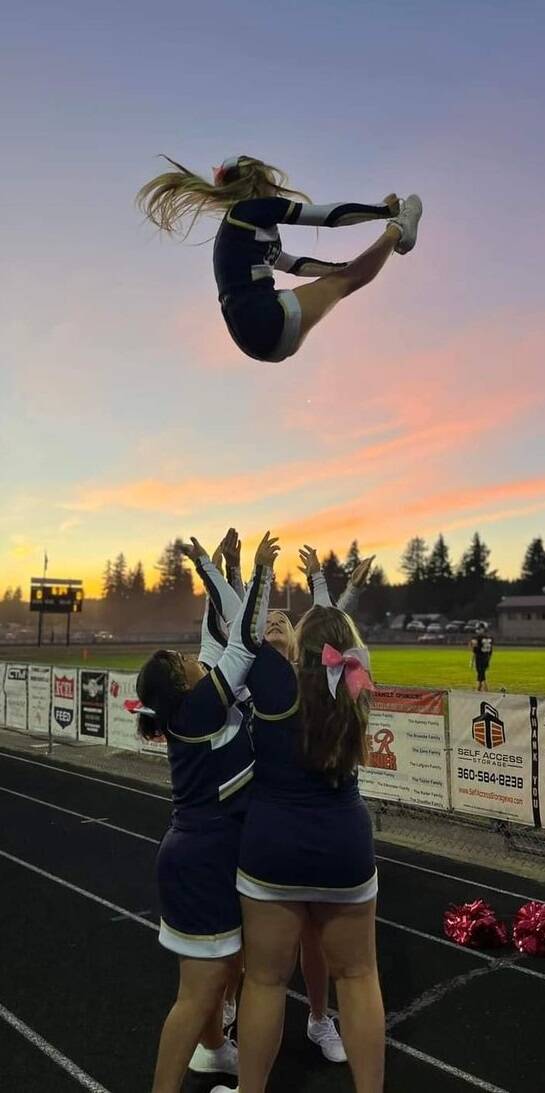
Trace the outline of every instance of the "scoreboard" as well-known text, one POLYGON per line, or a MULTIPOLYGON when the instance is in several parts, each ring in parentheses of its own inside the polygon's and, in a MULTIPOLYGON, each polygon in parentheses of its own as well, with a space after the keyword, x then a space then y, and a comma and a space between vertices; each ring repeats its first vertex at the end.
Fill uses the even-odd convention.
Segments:
POLYGON ((30 610, 35 612, 65 614, 78 613, 82 611, 84 595, 82 581, 52 578, 31 578, 30 610))

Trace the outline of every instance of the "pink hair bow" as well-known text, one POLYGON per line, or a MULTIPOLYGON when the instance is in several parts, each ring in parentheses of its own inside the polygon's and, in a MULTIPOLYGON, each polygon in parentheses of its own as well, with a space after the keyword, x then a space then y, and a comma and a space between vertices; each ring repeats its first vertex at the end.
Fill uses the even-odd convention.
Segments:
POLYGON ((126 699, 124 702, 124 709, 133 714, 142 714, 150 716, 156 716, 156 711, 148 707, 144 706, 140 700, 136 700, 126 699))
POLYGON ((335 698, 338 685, 344 671, 347 688, 352 699, 357 699, 363 690, 374 692, 375 688, 369 672, 369 658, 367 648, 355 647, 341 653, 326 643, 323 648, 322 655, 322 665, 326 667, 330 693, 335 698))

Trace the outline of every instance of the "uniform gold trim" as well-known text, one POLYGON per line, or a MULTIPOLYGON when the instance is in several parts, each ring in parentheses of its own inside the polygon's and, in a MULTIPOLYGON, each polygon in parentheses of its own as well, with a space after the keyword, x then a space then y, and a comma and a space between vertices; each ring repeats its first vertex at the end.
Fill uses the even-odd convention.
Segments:
POLYGON ((314 885, 299 885, 275 884, 271 882, 260 880, 246 873, 238 867, 236 874, 248 881, 266 889, 285 890, 292 890, 294 891, 307 890, 329 892, 356 892, 364 888, 373 880, 376 875, 376 871, 368 880, 359 885, 348 887, 325 887, 314 885))
POLYGON ((234 929, 234 930, 208 935, 203 935, 189 934, 179 931, 172 927, 161 917, 161 923, 167 930, 185 940, 202 941, 213 941, 219 939, 223 939, 237 936, 240 931, 240 927, 234 929))
POLYGON ((290 709, 284 712, 276 714, 270 714, 260 713, 254 706, 254 713, 256 717, 266 721, 278 721, 286 719, 292 716, 299 709, 300 701, 300 696, 298 695, 296 700, 290 709))
POLYGON ((256 225, 252 225, 245 222, 240 221, 235 218, 234 219, 231 215, 229 211, 227 214, 227 222, 232 225, 248 230, 255 232, 256 228, 256 225))
POLYGON ((252 780, 254 776, 253 766, 250 771, 248 771, 238 780, 231 785, 228 786, 223 792, 219 791, 219 800, 222 801, 226 799, 245 786, 248 782, 252 780))

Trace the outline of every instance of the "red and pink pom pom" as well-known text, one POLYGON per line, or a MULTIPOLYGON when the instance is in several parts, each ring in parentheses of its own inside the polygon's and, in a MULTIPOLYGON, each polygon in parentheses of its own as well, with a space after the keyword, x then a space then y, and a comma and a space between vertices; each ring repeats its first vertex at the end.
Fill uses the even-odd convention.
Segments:
POLYGON ((537 901, 530 901, 519 909, 514 919, 513 928, 513 940, 519 951, 528 955, 545 956, 545 904, 537 901))
POLYGON ((473 902, 451 907, 444 915, 444 931, 447 937, 461 945, 478 948, 496 948, 507 944, 507 928, 504 923, 497 921, 495 913, 484 900, 477 900, 473 902))

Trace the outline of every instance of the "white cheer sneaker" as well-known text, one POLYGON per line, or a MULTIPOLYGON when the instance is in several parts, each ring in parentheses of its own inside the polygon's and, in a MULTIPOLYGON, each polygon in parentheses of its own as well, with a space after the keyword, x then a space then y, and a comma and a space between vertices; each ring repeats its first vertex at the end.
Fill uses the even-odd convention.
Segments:
POLYGON ((236 1089, 232 1089, 229 1087, 223 1086, 217 1086, 212 1089, 210 1093, 239 1093, 238 1086, 236 1089))
POLYGON ((229 1029, 235 1022, 237 1014, 237 1004, 236 999, 232 1002, 225 1001, 223 1007, 223 1026, 224 1030, 229 1029))
POLYGON ((325 1015, 321 1020, 314 1019, 311 1014, 308 1021, 307 1034, 309 1039, 314 1043, 320 1047, 323 1055, 328 1061, 340 1063, 348 1061, 342 1040, 332 1019, 325 1015))
POLYGON ((233 1041, 226 1039, 220 1048, 214 1050, 205 1048, 199 1043, 189 1063, 189 1069, 194 1072, 203 1073, 223 1073, 238 1076, 238 1048, 233 1041))
POLYGON ((406 200, 401 202, 400 212, 397 217, 392 218, 388 223, 396 225, 401 231, 401 235, 399 241, 395 247, 395 251, 400 254, 405 254, 412 250, 416 244, 419 222, 422 215, 423 208, 421 199, 418 195, 412 194, 406 200))

